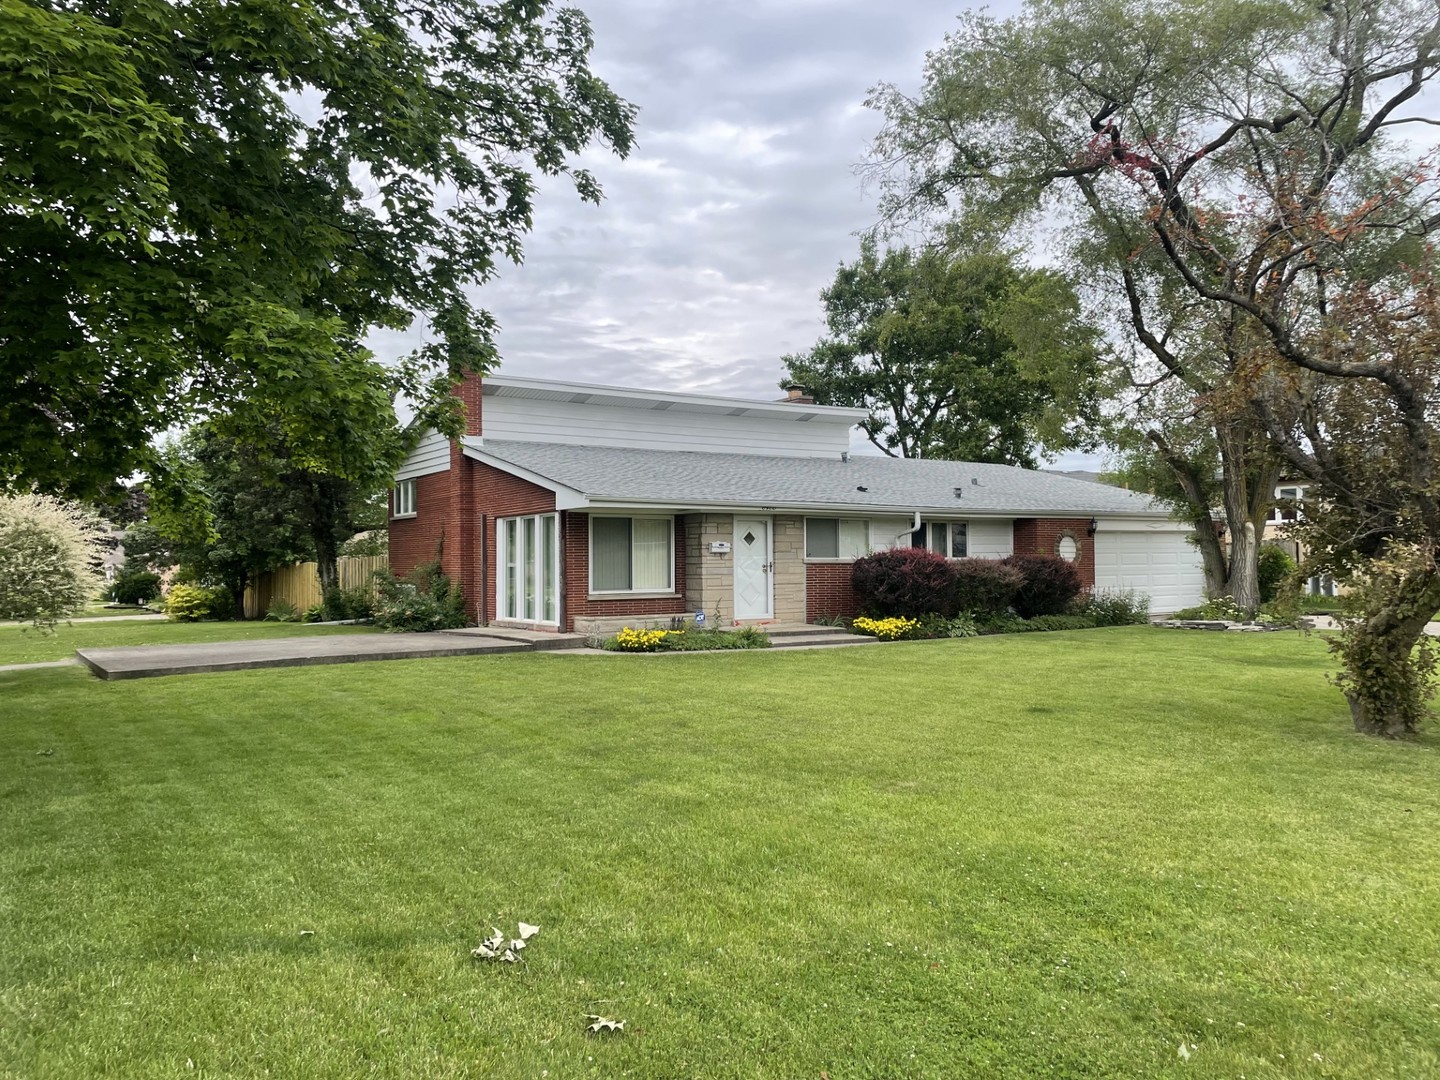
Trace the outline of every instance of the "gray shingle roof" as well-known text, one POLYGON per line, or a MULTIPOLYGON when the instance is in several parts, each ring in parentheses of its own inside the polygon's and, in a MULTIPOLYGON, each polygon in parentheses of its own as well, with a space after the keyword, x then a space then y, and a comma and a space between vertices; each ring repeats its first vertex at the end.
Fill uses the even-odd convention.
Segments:
POLYGON ((1146 495, 1054 474, 1008 466, 949 461, 893 459, 881 456, 853 455, 848 460, 603 447, 486 439, 475 447, 481 454, 508 463, 599 500, 670 504, 679 507, 721 505, 826 508, 838 511, 871 509, 939 511, 957 513, 1169 516, 1167 510, 1146 495))

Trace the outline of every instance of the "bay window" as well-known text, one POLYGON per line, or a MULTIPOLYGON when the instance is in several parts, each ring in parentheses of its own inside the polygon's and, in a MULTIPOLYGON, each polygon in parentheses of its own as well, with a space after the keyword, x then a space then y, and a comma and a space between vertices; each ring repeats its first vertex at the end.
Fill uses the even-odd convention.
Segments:
POLYGON ((560 577, 558 532, 558 515, 552 513, 499 519, 497 523, 497 564, 499 571, 497 586, 497 614, 499 618, 539 623, 558 624, 560 577))
POLYGON ((591 515, 590 520, 590 593, 673 592, 673 517, 620 517, 591 515))

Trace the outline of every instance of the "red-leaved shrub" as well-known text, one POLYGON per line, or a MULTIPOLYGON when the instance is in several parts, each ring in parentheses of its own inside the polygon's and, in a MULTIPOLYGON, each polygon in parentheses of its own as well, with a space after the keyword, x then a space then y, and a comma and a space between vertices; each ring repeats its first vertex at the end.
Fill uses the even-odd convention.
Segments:
POLYGON ((954 578, 953 605, 956 611, 980 615, 994 615, 1008 610, 1024 580, 1024 575, 1019 568, 994 559, 964 558, 951 563, 954 578))
POLYGON ((852 582, 863 612, 881 617, 901 616, 914 618, 934 612, 951 618, 955 613, 953 564, 939 555, 922 548, 896 548, 876 552, 853 563, 852 582))
POLYGON ((1003 563, 1020 571, 1022 580, 1012 602, 1015 612, 1023 618, 1032 618, 1036 616, 1064 614, 1084 587, 1079 571, 1074 564, 1056 556, 1039 554, 1018 554, 1006 558, 1003 563))

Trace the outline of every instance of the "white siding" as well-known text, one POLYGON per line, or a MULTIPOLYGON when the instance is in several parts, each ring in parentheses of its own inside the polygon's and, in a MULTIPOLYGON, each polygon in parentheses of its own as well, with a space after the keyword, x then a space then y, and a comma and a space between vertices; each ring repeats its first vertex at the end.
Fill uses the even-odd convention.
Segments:
POLYGON ((873 551, 887 550, 895 547, 908 545, 913 518, 870 518, 870 545, 873 551))
POLYGON ((969 519, 968 524, 968 554, 972 557, 995 559, 1003 559, 1013 554, 1013 519, 969 519))
POLYGON ((437 433, 431 432, 424 436, 402 463, 395 476, 396 481, 413 479, 426 475, 448 471, 450 463, 450 443, 437 433))
POLYGON ((736 416, 710 411, 693 411, 682 403, 667 409, 622 407, 595 401, 582 403, 528 398, 498 394, 483 398, 483 437, 487 439, 652 449, 810 457, 838 455, 849 448, 849 423, 819 416, 806 422, 777 415, 736 416))

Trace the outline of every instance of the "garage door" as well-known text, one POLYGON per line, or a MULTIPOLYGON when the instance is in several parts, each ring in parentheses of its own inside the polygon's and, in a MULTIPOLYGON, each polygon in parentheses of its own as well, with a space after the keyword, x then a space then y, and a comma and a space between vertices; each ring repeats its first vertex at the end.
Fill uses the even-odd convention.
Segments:
POLYGON ((1095 537, 1095 572, 1097 589, 1115 589, 1132 590, 1150 595, 1152 616, 1202 604, 1205 599, 1205 581, 1200 553, 1188 540, 1188 533, 1172 529, 1141 529, 1124 531, 1102 525, 1095 537))

